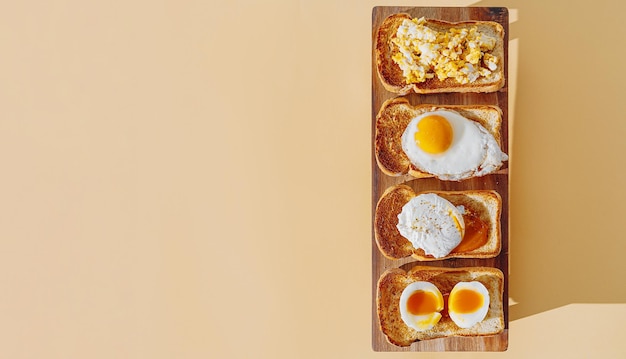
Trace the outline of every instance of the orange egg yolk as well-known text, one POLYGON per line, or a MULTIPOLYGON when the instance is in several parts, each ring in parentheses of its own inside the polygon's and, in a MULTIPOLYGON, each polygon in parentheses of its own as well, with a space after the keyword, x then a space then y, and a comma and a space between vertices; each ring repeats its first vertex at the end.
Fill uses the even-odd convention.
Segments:
POLYGON ((467 289, 462 289, 455 291, 450 295, 448 304, 451 311, 458 313, 472 313, 476 311, 482 307, 484 301, 483 296, 479 293, 473 290, 467 289))
POLYGON ((465 231, 461 243, 453 249, 453 253, 467 252, 476 249, 487 243, 488 237, 488 229, 487 224, 474 214, 466 213, 463 217, 465 225, 465 231))
POLYGON ((411 294, 407 301, 407 308, 408 312, 414 315, 424 315, 433 313, 441 310, 441 304, 439 298, 433 293, 429 291, 418 290, 411 294))
POLYGON ((438 115, 430 115, 423 118, 418 122, 417 127, 418 130, 415 134, 415 139, 417 146, 427 153, 436 154, 445 152, 451 145, 453 138, 453 132, 452 127, 446 118, 438 115))

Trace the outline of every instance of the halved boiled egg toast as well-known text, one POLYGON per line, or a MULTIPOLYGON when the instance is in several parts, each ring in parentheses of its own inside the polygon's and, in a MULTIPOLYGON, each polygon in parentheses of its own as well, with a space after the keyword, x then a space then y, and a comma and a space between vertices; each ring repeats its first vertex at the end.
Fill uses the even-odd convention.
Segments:
POLYGON ((385 334, 390 343, 401 346, 407 346, 416 341, 453 336, 477 336, 494 335, 502 332, 505 328, 503 299, 504 283, 504 275, 499 269, 491 267, 469 267, 457 268, 417 266, 408 271, 398 268, 389 269, 382 274, 378 281, 376 297, 377 312, 381 331, 385 334))

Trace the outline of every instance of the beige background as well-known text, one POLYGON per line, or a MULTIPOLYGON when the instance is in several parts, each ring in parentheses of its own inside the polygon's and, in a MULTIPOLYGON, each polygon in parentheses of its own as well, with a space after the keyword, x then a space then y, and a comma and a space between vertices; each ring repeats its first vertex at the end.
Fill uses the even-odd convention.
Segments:
MULTIPOLYGON (((417 354, 375 353, 371 350, 370 285, 371 281, 370 90, 371 10, 382 1, 234 1, 223 5, 204 1, 84 1, 4 2, 0 19, 0 358, 368 358, 413 357, 417 354)), ((545 1, 445 1, 449 5, 506 6, 510 8, 511 201, 510 294, 512 298, 509 351, 490 355, 511 358, 544 357, 625 357, 626 344, 621 335, 626 314, 623 208, 626 198, 624 186, 625 119, 623 48, 625 6, 616 1, 578 1, 565 5, 539 5, 545 1)), ((480 353, 426 354, 419 357, 481 357, 480 353)), ((392 5, 434 5, 425 1, 399 1, 392 5)))

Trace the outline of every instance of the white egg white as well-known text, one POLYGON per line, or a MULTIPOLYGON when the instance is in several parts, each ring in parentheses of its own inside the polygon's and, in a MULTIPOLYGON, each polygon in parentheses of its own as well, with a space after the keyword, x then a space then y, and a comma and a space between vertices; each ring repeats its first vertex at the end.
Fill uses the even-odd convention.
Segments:
POLYGON ((404 290, 401 295, 399 303, 401 318, 406 325, 418 331, 423 331, 431 329, 434 325, 438 323, 442 316, 440 312, 444 308, 442 295, 438 288, 433 283, 422 281, 410 283, 404 290), (407 302, 410 296, 417 291, 424 291, 433 293, 437 298, 439 306, 437 311, 429 314, 421 315, 415 315, 409 312, 407 308, 407 302))
POLYGON ((470 328, 483 320, 486 316, 489 308, 490 298, 487 288, 480 282, 476 281, 470 282, 458 282, 453 288, 448 298, 448 312, 450 317, 458 327, 462 328, 470 328), (471 290, 479 294, 482 298, 482 304, 476 311, 469 313, 462 313, 458 312, 452 303, 454 303, 456 293, 462 289, 471 290))
POLYGON ((454 111, 446 110, 437 110, 419 115, 412 119, 401 136, 402 148, 412 164, 422 171, 429 173, 443 180, 460 180, 475 176, 481 176, 492 172, 500 168, 503 162, 508 160, 508 156, 502 152, 495 138, 479 123, 468 119, 454 111), (425 117, 430 115, 438 115, 444 117, 450 124, 453 130, 453 138, 452 143, 446 151, 440 154, 432 154, 424 151, 415 143, 415 134, 418 130, 417 124, 425 117))
POLYGON ((424 193, 413 198, 403 206, 402 210, 398 216, 398 222, 396 226, 400 234, 411 242, 414 247, 423 249, 426 254, 438 258, 448 255, 462 241, 465 226, 463 218, 464 207, 456 207, 449 201, 433 193, 424 193))

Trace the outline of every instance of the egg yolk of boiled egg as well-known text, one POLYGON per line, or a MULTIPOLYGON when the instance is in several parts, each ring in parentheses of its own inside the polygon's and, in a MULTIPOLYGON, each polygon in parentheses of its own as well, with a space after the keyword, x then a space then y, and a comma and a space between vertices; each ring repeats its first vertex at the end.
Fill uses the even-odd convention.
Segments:
POLYGON ((412 293, 409 297, 407 301, 407 309, 409 313, 416 315, 426 315, 441 310, 439 307, 439 301, 436 295, 432 292, 428 291, 419 290, 412 293))
POLYGON ((457 291, 450 301, 449 306, 453 308, 458 313, 466 314, 467 313, 472 313, 476 311, 483 306, 483 297, 477 292, 473 290, 467 289, 462 289, 457 291))
POLYGON ((427 153, 434 154, 443 153, 449 148, 452 143, 453 137, 453 130, 451 125, 445 117, 437 115, 430 115, 423 118, 417 125, 417 130, 415 133, 415 139, 417 146, 427 153))

